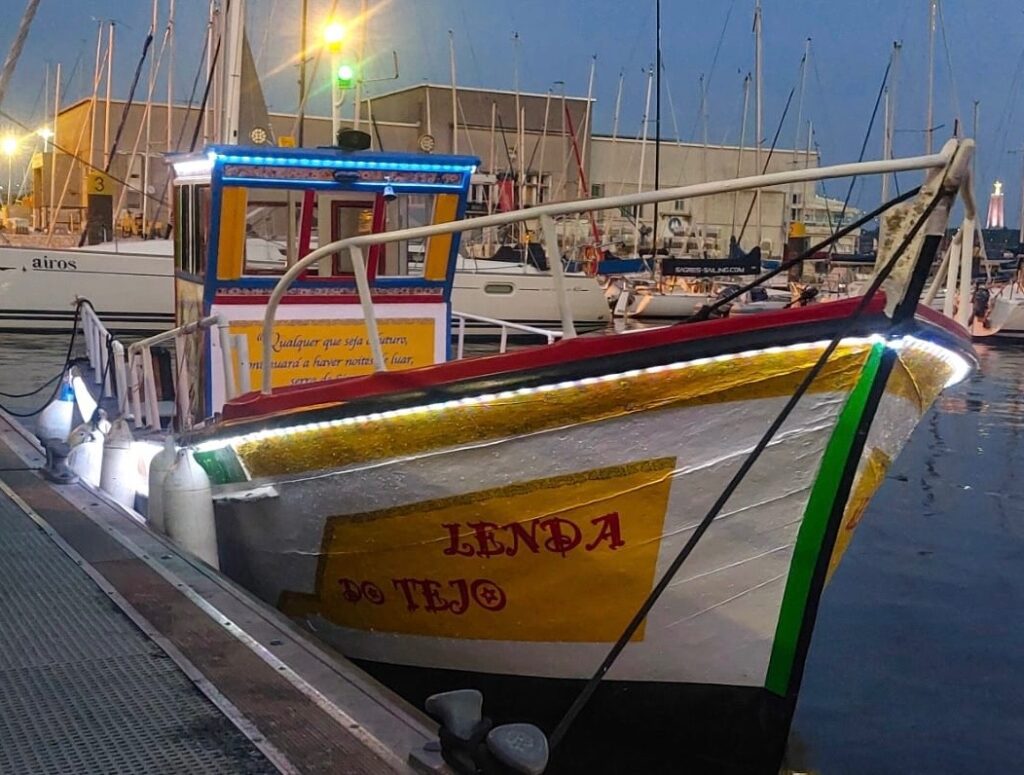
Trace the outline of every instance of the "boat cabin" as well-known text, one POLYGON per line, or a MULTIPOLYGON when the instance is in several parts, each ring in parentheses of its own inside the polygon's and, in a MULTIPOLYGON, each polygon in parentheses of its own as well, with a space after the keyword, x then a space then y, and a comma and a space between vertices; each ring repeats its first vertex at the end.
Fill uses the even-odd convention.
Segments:
MULTIPOLYGON (((241 360, 253 386, 260 383, 261 327, 269 296, 285 271, 317 247, 355 236, 453 221, 464 217, 471 178, 480 161, 474 157, 270 147, 213 146, 200 154, 171 157, 174 174, 175 325, 182 326, 217 314, 227 321, 233 341, 255 357, 241 360)), ((273 385, 279 387, 368 373, 374 370, 350 253, 343 251, 325 256, 291 286, 278 309, 275 326, 273 385)), ((373 246, 365 252, 366 272, 388 370, 411 368, 447 360, 450 344, 450 299, 458 249, 458 233, 373 246)), ((222 408, 226 395, 219 336, 183 338, 179 345, 191 348, 186 357, 187 383, 195 420, 211 416, 222 408)))

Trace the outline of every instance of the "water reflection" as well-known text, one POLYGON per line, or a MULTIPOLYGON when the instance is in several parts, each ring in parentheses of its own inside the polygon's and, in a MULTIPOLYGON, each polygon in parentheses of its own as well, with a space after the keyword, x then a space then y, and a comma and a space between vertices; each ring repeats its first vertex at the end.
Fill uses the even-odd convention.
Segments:
POLYGON ((1019 648, 1024 632, 1024 478, 1017 476, 1024 463, 1024 346, 979 345, 980 371, 942 397, 920 425, 868 511, 852 545, 824 596, 795 721, 789 766, 795 771, 827 773, 949 773, 1018 771, 1019 735, 1024 726, 1024 652, 1019 648))

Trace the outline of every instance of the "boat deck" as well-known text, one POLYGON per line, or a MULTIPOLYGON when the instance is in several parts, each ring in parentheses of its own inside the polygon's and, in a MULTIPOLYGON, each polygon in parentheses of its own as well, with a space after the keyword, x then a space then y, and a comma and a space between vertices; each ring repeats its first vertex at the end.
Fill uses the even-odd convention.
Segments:
POLYGON ((206 566, 185 555, 103 497, 81 485, 51 485, 38 474, 44 458, 20 426, 0 416, 0 728, 0 772, 66 772, 355 773, 447 772, 438 755, 423 749, 437 734, 429 720, 348 662, 318 646, 284 618, 206 566))

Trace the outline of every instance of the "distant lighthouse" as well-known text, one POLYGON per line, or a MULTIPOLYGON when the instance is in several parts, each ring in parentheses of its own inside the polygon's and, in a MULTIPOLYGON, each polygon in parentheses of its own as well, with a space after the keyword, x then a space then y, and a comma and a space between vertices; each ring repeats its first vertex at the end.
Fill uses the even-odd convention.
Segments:
POLYGON ((995 181, 993 189, 989 202, 986 228, 993 229, 1001 229, 1005 227, 1004 216, 1004 195, 1002 191, 1002 183, 999 181, 995 181))

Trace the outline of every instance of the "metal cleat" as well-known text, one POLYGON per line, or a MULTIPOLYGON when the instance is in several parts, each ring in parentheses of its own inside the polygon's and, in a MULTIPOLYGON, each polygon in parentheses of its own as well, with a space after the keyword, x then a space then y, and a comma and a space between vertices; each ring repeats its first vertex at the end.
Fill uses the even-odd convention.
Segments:
POLYGON ((434 695, 428 698, 425 705, 427 713, 440 723, 439 737, 441 754, 445 761, 461 775, 540 775, 545 771, 549 757, 548 742, 543 732, 534 725, 517 723, 504 725, 494 728, 491 720, 482 714, 483 696, 478 690, 458 690, 434 695))

